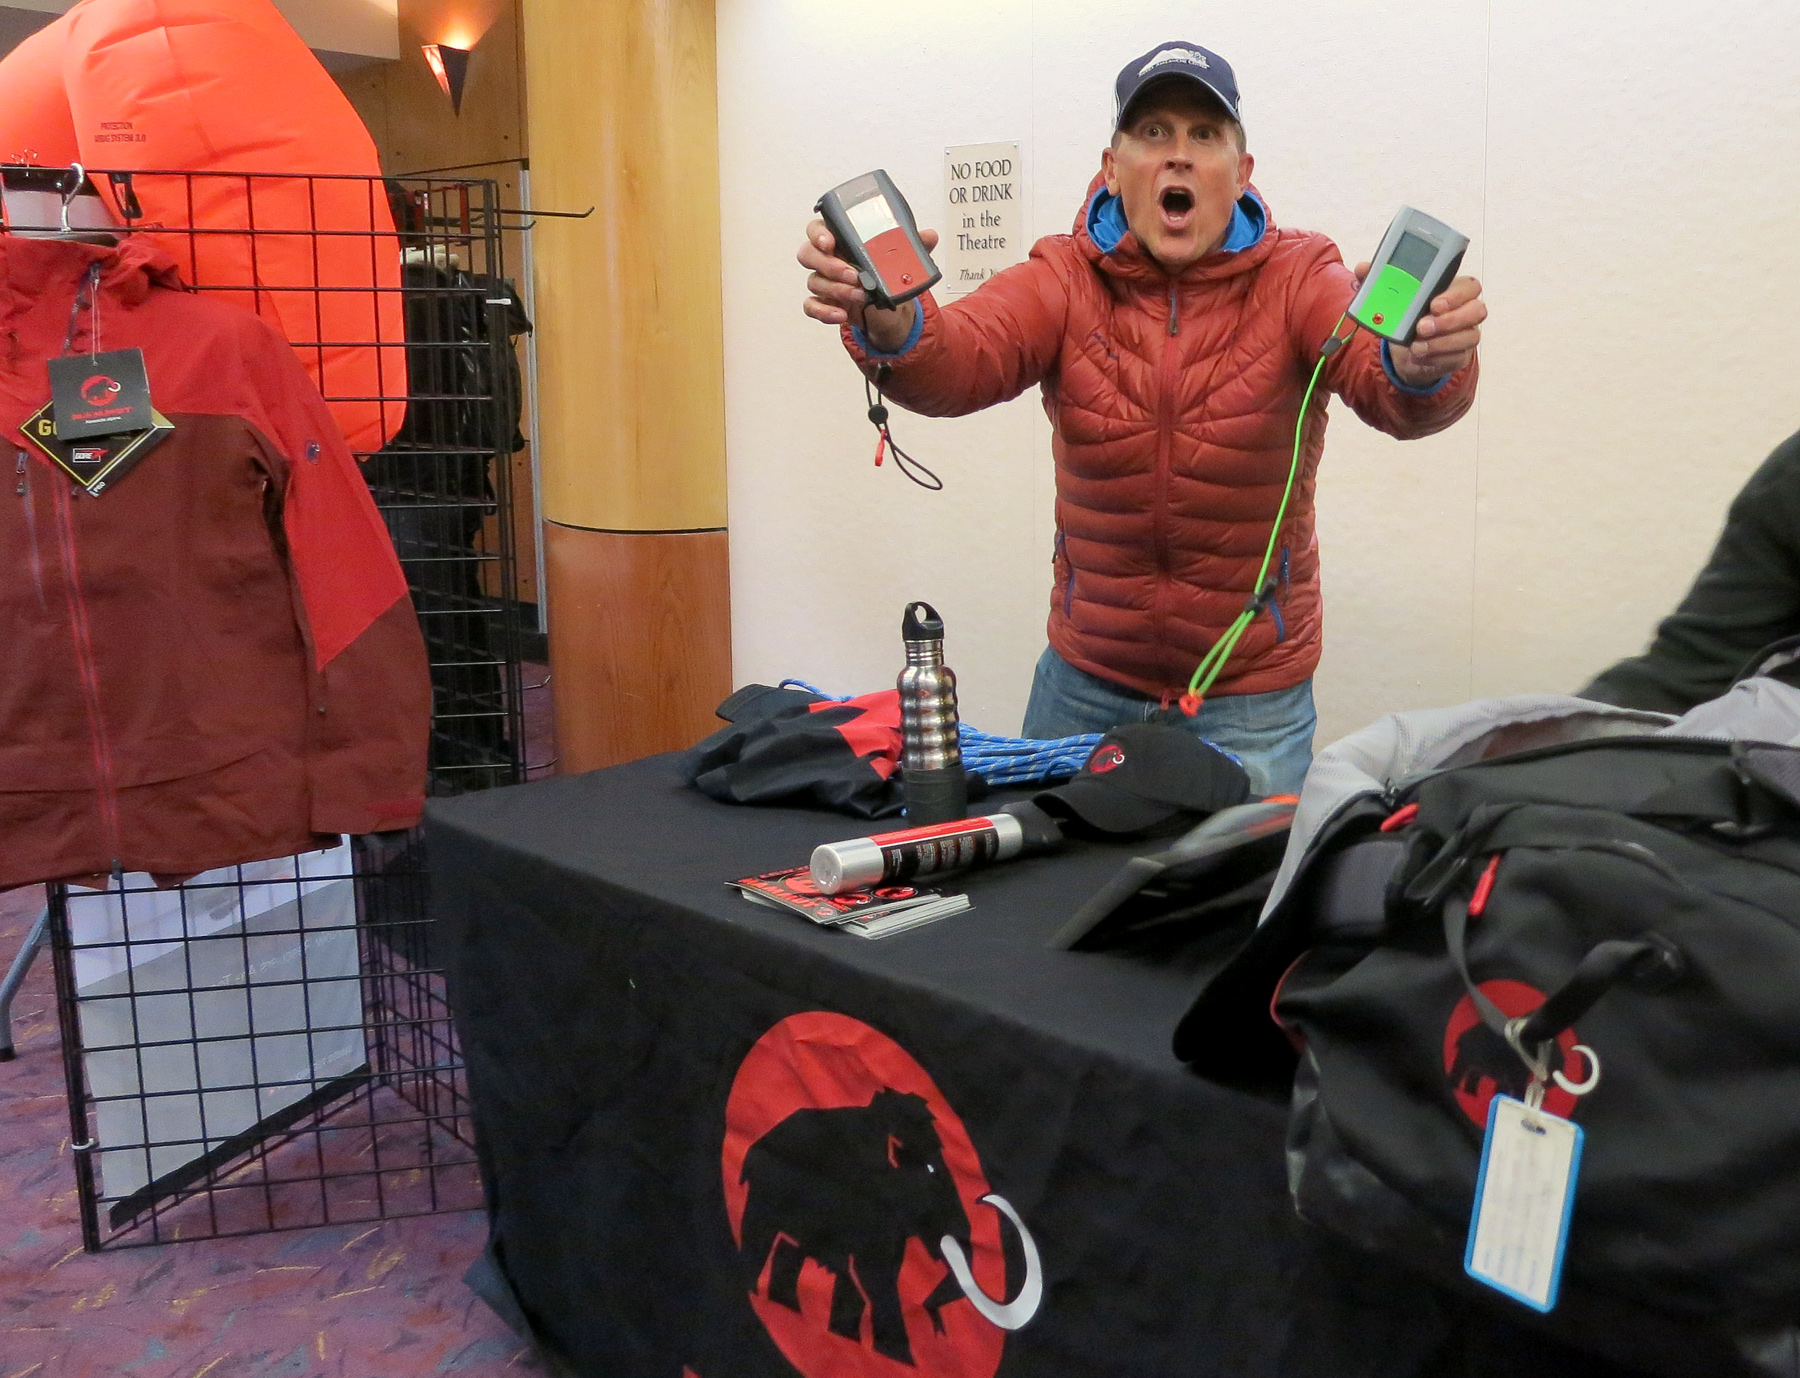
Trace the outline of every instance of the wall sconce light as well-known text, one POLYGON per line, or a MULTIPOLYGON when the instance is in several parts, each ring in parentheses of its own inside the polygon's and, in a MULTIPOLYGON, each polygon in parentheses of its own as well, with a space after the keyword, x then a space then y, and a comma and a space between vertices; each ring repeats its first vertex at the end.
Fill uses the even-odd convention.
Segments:
POLYGON ((438 84, 451 101, 453 114, 460 114, 460 107, 471 54, 470 50, 443 44, 427 44, 421 47, 426 60, 438 84))

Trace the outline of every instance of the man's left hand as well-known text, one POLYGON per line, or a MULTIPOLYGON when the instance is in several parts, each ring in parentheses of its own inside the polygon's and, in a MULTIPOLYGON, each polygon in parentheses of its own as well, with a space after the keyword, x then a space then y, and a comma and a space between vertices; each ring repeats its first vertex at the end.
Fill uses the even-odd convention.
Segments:
MULTIPOLYGON (((1429 303, 1429 314, 1419 319, 1413 343, 1408 347, 1391 346, 1390 355, 1395 372, 1407 386, 1428 387, 1465 366, 1475 355, 1487 309, 1481 298, 1481 284, 1472 276, 1459 276, 1429 303)), ((1366 277, 1371 264, 1364 262, 1358 265, 1355 272, 1359 281, 1366 277)))

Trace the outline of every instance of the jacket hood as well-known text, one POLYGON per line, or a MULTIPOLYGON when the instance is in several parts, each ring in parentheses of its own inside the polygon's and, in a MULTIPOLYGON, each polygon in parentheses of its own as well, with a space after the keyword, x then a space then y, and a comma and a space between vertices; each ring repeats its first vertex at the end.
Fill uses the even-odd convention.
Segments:
POLYGON ((176 260, 144 234, 126 234, 116 246, 0 233, 0 293, 15 303, 21 298, 34 298, 50 291, 64 291, 95 263, 101 265, 101 287, 128 308, 144 301, 154 286, 180 290, 183 286, 176 260))
MULTIPOLYGON (((1119 199, 1107 190, 1103 171, 1093 177, 1073 228, 1073 236, 1083 253, 1104 273, 1123 280, 1165 283, 1171 276, 1151 257, 1125 221, 1119 199)), ((1272 249, 1273 218, 1259 192, 1251 185, 1237 203, 1224 247, 1208 254, 1175 276, 1181 281, 1197 281, 1231 277, 1259 265, 1272 249)))

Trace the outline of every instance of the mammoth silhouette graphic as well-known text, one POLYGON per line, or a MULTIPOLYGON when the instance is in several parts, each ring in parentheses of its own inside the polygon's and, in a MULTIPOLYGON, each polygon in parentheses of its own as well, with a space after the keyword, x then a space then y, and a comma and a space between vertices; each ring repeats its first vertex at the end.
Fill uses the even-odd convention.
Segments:
MULTIPOLYGON (((766 1265, 769 1269, 768 1298, 798 1313, 801 1309, 798 1285, 804 1262, 811 1258, 834 1274, 828 1329, 842 1337, 858 1338, 865 1310, 870 1311, 875 1351, 908 1366, 915 1363, 903 1318, 899 1278, 909 1239, 919 1239, 933 1259, 945 1263, 944 1242, 953 1240, 965 1257, 971 1249, 971 1225, 947 1166, 930 1107, 921 1095, 883 1088, 864 1106, 796 1109, 748 1149, 739 1179, 748 1188, 739 1257, 753 1293, 766 1265)), ((943 1333, 942 1307, 966 1295, 953 1269, 925 1300, 924 1307, 938 1333, 943 1333)))
POLYGON ((1455 1041, 1455 1056, 1447 1074, 1453 1089, 1470 1096, 1480 1096, 1482 1081, 1491 1083, 1494 1093, 1523 1099, 1531 1077, 1523 1061, 1500 1034, 1478 1021, 1461 1033, 1455 1041))
MULTIPOLYGON (((1454 1006, 1445 1028, 1441 1057, 1449 1090, 1463 1112, 1477 1128, 1485 1128, 1494 1096, 1524 1099, 1531 1083, 1531 1072, 1517 1052, 1483 1021, 1470 996, 1465 993, 1454 1006)), ((1556 1074, 1544 1089, 1543 1109, 1565 1118, 1574 1111, 1580 1091, 1572 1093, 1565 1076, 1583 1077, 1583 1062, 1573 1028, 1558 1033, 1551 1071, 1556 1074)), ((1482 981, 1478 988, 1508 1019, 1528 1014, 1544 1003, 1544 993, 1525 983, 1505 978, 1482 981)))

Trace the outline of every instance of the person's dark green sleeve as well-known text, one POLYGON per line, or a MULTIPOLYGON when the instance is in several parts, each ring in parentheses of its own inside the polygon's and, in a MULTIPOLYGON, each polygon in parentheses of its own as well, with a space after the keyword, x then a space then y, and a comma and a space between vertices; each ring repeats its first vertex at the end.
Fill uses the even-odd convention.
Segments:
POLYGON ((1579 696, 1621 706, 1679 713, 1724 692, 1756 653, 1780 639, 1800 633, 1800 434, 1795 434, 1774 451, 1733 500, 1723 532, 1710 559, 1677 609, 1662 622, 1647 652, 1617 663, 1579 691, 1579 696))

